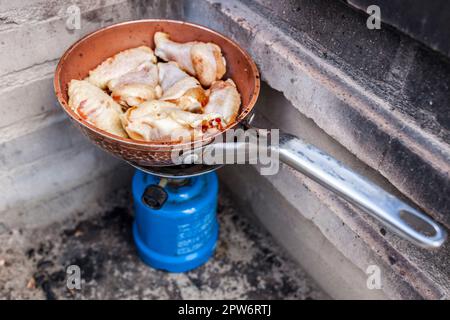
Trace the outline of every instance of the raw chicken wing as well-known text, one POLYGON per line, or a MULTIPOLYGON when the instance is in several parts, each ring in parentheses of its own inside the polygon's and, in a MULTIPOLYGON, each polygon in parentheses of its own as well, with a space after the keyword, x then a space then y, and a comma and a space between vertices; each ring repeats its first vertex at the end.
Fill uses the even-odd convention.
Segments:
POLYGON ((233 80, 229 79, 225 81, 217 81, 212 84, 209 95, 209 100, 207 104, 204 109, 205 114, 211 113, 216 114, 218 113, 222 115, 227 125, 228 125, 234 122, 239 112, 241 102, 240 95, 233 80))
POLYGON ((176 61, 182 69, 198 79, 203 86, 208 87, 216 80, 218 80, 222 78, 226 71, 226 61, 222 55, 220 47, 213 43, 194 42, 182 43, 171 41, 167 33, 160 32, 156 32, 154 36, 154 41, 156 46, 155 53, 158 57, 166 61, 176 61))
POLYGON ((102 90, 85 80, 72 80, 69 85, 68 93, 70 98, 68 103, 72 110, 82 118, 99 128, 113 134, 123 137, 128 137, 121 125, 120 117, 122 113, 121 107, 107 94, 102 90))
POLYGON ((144 63, 151 63, 155 64, 157 59, 151 48, 144 46, 125 50, 107 59, 94 69, 95 70, 90 71, 88 81, 102 89, 106 89, 110 80, 117 79, 126 74, 135 70, 144 63))
POLYGON ((158 83, 159 82, 157 65, 150 62, 145 62, 135 70, 123 75, 117 79, 113 79, 108 82, 108 87, 114 100, 126 107, 136 106, 148 100, 152 100, 160 98, 162 91, 158 83))
POLYGON ((174 103, 182 110, 193 112, 202 112, 203 108, 206 104, 208 99, 205 91, 196 79, 190 76, 180 69, 176 62, 171 62, 167 63, 158 63, 160 85, 162 89, 163 93, 161 100, 174 103))

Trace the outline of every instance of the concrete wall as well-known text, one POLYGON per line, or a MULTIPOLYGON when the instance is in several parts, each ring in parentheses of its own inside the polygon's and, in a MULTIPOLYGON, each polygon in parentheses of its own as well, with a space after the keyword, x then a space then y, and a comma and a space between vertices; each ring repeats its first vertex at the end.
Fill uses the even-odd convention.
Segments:
POLYGON ((447 107, 450 95, 450 64, 438 54, 420 46, 409 38, 386 28, 379 31, 367 29, 364 16, 338 1, 311 0, 297 1, 281 0, 275 3, 268 0, 241 1, 235 0, 204 0, 200 1, 186 1, 185 15, 188 20, 204 24, 233 38, 251 54, 258 66, 262 77, 270 86, 282 92, 295 108, 312 120, 329 135, 367 164, 385 177, 398 189, 440 222, 450 227, 450 199, 445 195, 450 194, 450 142, 447 128, 450 121, 447 107))
MULTIPOLYGON (((283 164, 276 175, 261 176, 257 166, 245 165, 233 165, 219 170, 220 177, 225 186, 233 195, 243 214, 247 214, 263 225, 291 255, 322 287, 331 297, 339 299, 418 299, 428 296, 435 298, 444 296, 448 290, 448 282, 446 278, 448 247, 436 253, 418 249, 399 238, 381 226, 366 214, 348 204, 316 183, 283 164), (382 290, 367 289, 367 268, 372 265, 380 267, 382 278, 382 290)), ((361 162, 311 121, 300 113, 278 92, 263 84, 260 100, 257 105, 258 111, 254 123, 257 127, 282 128, 321 148, 359 173, 371 179, 386 189, 401 197, 400 193, 374 170, 361 162)))
MULTIPOLYGON (((448 104, 449 88, 441 79, 441 73, 450 74, 448 61, 392 29, 385 28, 378 32, 366 28, 365 17, 338 1, 306 0, 293 1, 247 0, 185 1, 185 15, 188 20, 206 25, 234 39, 248 51, 257 63, 263 80, 278 93, 266 86, 256 109, 272 126, 297 135, 323 149, 349 166, 407 201, 411 201, 446 226, 450 225, 449 177, 450 151, 446 132, 448 112, 443 109, 448 104), (421 97, 430 98, 427 104, 421 97)), ((260 176, 254 167, 230 166, 221 171, 222 180, 234 194, 243 211, 254 215, 332 297, 413 299, 418 298, 441 299, 450 297, 449 264, 450 245, 434 251, 420 249, 394 235, 364 213, 338 198, 320 186, 284 165, 276 176, 260 176), (378 265, 382 271, 383 283, 381 292, 367 290, 365 283, 367 266, 378 265)))
POLYGON ((128 20, 150 17, 163 17, 180 18, 183 9, 176 1, 96 0, 66 2, 41 0, 12 1, 0 0, 0 184, 2 188, 0 195, 0 231, 19 226, 40 226, 66 217, 76 212, 94 212, 105 198, 113 199, 115 190, 128 183, 131 171, 127 166, 93 146, 73 127, 55 100, 52 83, 53 73, 58 59, 71 44, 84 35, 106 25, 128 20), (81 10, 81 30, 66 29, 67 9, 70 4, 77 4, 81 10))

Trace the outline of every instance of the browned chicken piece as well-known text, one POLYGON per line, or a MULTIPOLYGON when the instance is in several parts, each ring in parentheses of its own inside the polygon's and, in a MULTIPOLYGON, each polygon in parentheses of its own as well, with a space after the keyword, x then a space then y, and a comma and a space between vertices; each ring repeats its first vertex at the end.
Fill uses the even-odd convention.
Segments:
POLYGON ((157 65, 150 62, 145 62, 136 69, 116 79, 113 79, 108 82, 108 87, 114 100, 125 107, 137 106, 145 101, 157 99, 161 97, 162 93, 161 87, 159 85, 158 69, 157 65))
POLYGON ((158 57, 166 61, 176 61, 182 69, 198 79, 203 86, 208 87, 215 81, 222 78, 226 71, 226 62, 221 52, 220 47, 213 43, 205 43, 196 41, 185 43, 179 43, 172 41, 167 33, 160 32, 156 32, 154 36, 154 41, 156 46, 155 53, 158 57))
POLYGON ((209 100, 207 104, 204 109, 204 113, 206 114, 210 113, 217 114, 217 113, 222 115, 226 125, 228 125, 234 122, 239 113, 241 101, 240 95, 237 89, 235 84, 232 79, 229 79, 225 81, 217 81, 213 83, 209 90, 209 100))
POLYGON ((88 81, 102 89, 106 89, 110 81, 121 77, 126 74, 136 70, 145 63, 150 63, 155 64, 157 60, 152 49, 145 46, 141 46, 139 47, 125 50, 107 59, 89 73, 88 81))
POLYGON ((111 97, 98 87, 85 80, 72 80, 69 85, 68 93, 69 97, 69 107, 83 119, 103 130, 121 137, 128 137, 122 127, 120 117, 122 113, 121 107, 111 97))
POLYGON ((178 64, 174 62, 170 62, 168 63, 158 63, 159 77, 159 82, 163 92, 161 100, 171 102, 177 105, 182 110, 193 112, 202 112, 204 106, 206 105, 208 98, 205 91, 200 84, 197 79, 190 76, 179 68, 178 64))

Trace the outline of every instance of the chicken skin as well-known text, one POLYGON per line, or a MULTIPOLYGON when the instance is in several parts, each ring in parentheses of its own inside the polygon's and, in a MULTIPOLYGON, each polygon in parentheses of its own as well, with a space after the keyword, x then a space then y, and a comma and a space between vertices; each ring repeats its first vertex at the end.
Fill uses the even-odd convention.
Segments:
POLYGON ((70 108, 83 119, 103 130, 121 137, 127 137, 126 133, 122 127, 120 117, 122 113, 121 107, 107 94, 102 90, 85 80, 72 80, 69 85, 68 93, 70 98, 68 103, 70 108))
POLYGON ((136 106, 148 100, 152 100, 160 98, 163 93, 159 84, 158 69, 157 65, 150 62, 145 62, 136 69, 119 77, 119 78, 110 80, 107 85, 113 99, 126 108, 132 106, 136 106))
POLYGON ((163 93, 161 100, 171 102, 177 105, 182 110, 193 112, 202 112, 204 106, 206 105, 208 98, 205 91, 201 86, 197 79, 190 76, 179 68, 178 64, 174 62, 170 62, 168 63, 158 63, 159 76, 159 80, 163 93))
POLYGON ((156 32, 154 36, 154 41, 156 46, 155 53, 157 56, 165 61, 174 61, 178 63, 181 69, 198 79, 203 86, 208 87, 215 81, 222 78, 226 71, 226 62, 221 52, 220 47, 213 43, 194 42, 182 43, 171 41, 167 33, 160 32, 156 32))
POLYGON ((132 139, 147 141, 163 140, 178 141, 183 141, 192 139, 196 135, 200 135, 208 129, 212 129, 218 123, 214 121, 222 116, 218 114, 197 114, 181 110, 177 106, 172 103, 158 100, 154 100, 143 103, 138 107, 129 108, 121 118, 123 126, 132 139))
POLYGON ((89 72, 88 81, 93 84, 102 89, 106 89, 110 81, 121 77, 126 74, 134 71, 144 64, 149 64, 147 63, 155 64, 157 60, 152 49, 145 46, 141 46, 139 47, 125 50, 107 59, 94 69, 89 72))
POLYGON ((235 121, 237 116, 239 112, 241 101, 240 95, 233 80, 229 79, 225 81, 218 81, 214 82, 209 90, 209 100, 207 104, 204 109, 204 113, 207 114, 211 113, 214 114, 221 114, 224 120, 226 125, 228 125, 235 121))

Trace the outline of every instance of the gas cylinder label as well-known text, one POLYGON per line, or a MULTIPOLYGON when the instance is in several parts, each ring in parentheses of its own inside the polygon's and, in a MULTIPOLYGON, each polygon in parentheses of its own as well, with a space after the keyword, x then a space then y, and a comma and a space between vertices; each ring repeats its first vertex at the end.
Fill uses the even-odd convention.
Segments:
POLYGON ((191 223, 179 225, 178 227, 177 242, 177 255, 185 255, 197 250, 207 243, 210 238, 212 233, 212 228, 214 227, 215 211, 213 207, 212 209, 203 214, 198 214, 191 223))

